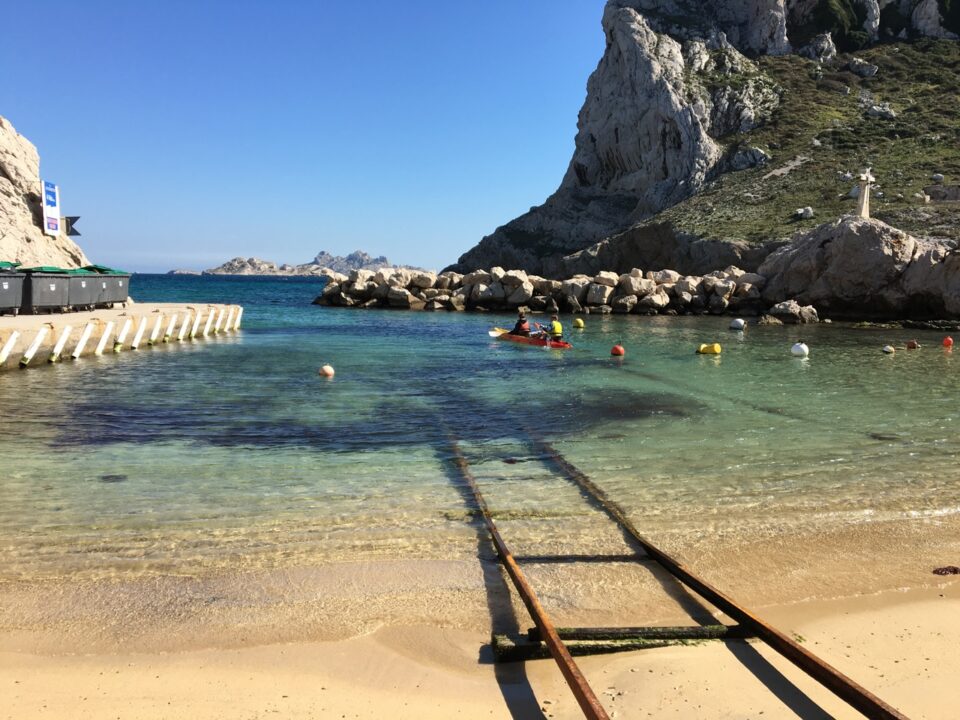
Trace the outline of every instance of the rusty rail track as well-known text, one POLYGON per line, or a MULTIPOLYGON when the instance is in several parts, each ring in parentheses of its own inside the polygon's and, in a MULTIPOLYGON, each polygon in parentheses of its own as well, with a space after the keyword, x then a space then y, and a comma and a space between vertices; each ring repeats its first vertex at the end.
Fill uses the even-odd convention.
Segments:
POLYGON ((907 720, 906 716, 803 647, 694 573, 668 554, 661 550, 639 532, 620 507, 586 475, 566 459, 547 441, 531 433, 535 446, 551 459, 562 474, 598 505, 618 526, 635 540, 642 548, 668 572, 727 615, 735 620, 840 698, 872 720, 907 720))
POLYGON ((488 507, 457 441, 451 437, 450 441, 455 463, 472 494, 491 536, 499 557, 536 625, 539 636, 548 648, 586 717, 591 720, 608 720, 608 716, 565 645, 526 578, 500 534, 493 520, 488 507))

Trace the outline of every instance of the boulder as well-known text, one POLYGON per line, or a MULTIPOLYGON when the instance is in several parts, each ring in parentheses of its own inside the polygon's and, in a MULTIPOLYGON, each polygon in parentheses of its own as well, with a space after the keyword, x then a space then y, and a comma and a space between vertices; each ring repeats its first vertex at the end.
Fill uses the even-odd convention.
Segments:
POLYGON ((422 308, 422 301, 416 300, 406 288, 394 287, 389 288, 387 296, 388 305, 393 308, 404 309, 409 309, 414 306, 415 302, 420 302, 422 308))
POLYGON ((695 294, 699 291, 703 281, 702 277, 696 276, 685 276, 676 282, 676 291, 680 293, 687 293, 691 295, 695 294))
POLYGON ((708 309, 710 313, 719 315, 726 311, 729 303, 726 297, 714 294, 710 298, 708 304, 708 309))
POLYGON ((906 233, 876 220, 847 216, 801 235, 788 245, 773 253, 761 266, 759 273, 768 278, 762 297, 771 305, 795 298, 801 304, 813 304, 834 316, 878 317, 901 316, 919 307, 932 311, 938 302, 941 306, 948 288, 942 283, 936 283, 920 292, 916 286, 906 281, 905 270, 923 256, 933 257, 944 249, 942 244, 920 242, 906 233), (932 305, 934 296, 940 299, 932 305))
POLYGON ((680 273, 676 271, 668 269, 664 269, 653 273, 652 278, 657 284, 668 283, 676 283, 682 277, 680 273))
POLYGON ((605 305, 613 293, 613 287, 605 284, 591 283, 588 287, 586 302, 587 305, 605 305))
POLYGON ((628 295, 624 296, 621 296, 614 299, 611 306, 612 312, 618 314, 626 314, 631 312, 636 306, 638 302, 638 297, 635 295, 628 295))
POLYGON ((870 63, 859 58, 853 57, 848 64, 849 70, 860 77, 873 77, 879 70, 878 66, 870 63))
POLYGON ((491 274, 483 270, 476 270, 464 275, 461 282, 464 285, 475 285, 479 284, 488 285, 492 282, 491 274))
POLYGON ((802 306, 795 300, 791 299, 777 304, 770 308, 769 315, 775 318, 784 324, 794 324, 815 323, 819 322, 817 311, 811 306, 802 306))
POLYGON ((585 302, 588 289, 592 281, 590 277, 582 275, 578 275, 562 282, 561 293, 564 296, 575 296, 580 303, 585 302))
POLYGON ((758 273, 745 273, 737 279, 738 284, 743 283, 752 285, 762 289, 766 284, 766 278, 758 273))
POLYGON ((494 282, 502 282, 506 272, 502 267, 492 267, 490 271, 491 280, 494 282))
POLYGON ((654 291, 658 285, 655 281, 631 274, 627 275, 622 275, 619 279, 618 288, 621 293, 627 295, 636 295, 640 297, 647 295, 654 291))
POLYGON ((435 285, 437 278, 436 274, 429 272, 414 272, 409 283, 411 286, 423 289, 431 288, 435 285))
POLYGON ((562 302, 566 311, 574 314, 582 312, 583 308, 576 295, 570 294, 563 295, 562 302))
POLYGON ((525 281, 517 286, 513 286, 505 285, 505 291, 509 293, 506 298, 506 303, 512 306, 517 306, 527 302, 534 296, 534 286, 529 282, 525 281))
POLYGON ((530 282, 530 280, 526 272, 522 270, 512 270, 504 273, 501 283, 506 287, 512 287, 514 288, 530 282))
POLYGON ((442 290, 447 289, 453 289, 459 286, 462 282, 463 276, 458 273, 449 271, 438 274, 435 287, 442 290))
POLYGON ((670 299, 667 293, 658 288, 657 290, 639 300, 638 307, 647 309, 658 310, 666 307, 670 303, 670 299))
POLYGON ((351 271, 348 277, 349 284, 364 286, 366 283, 374 279, 374 274, 372 271, 363 269, 356 269, 351 271))
POLYGON ((611 288, 615 288, 619 281, 619 276, 615 273, 607 271, 602 271, 593 278, 593 284, 605 285, 611 288))
POLYGON ((713 286, 712 293, 715 297, 719 297, 727 300, 732 296, 738 284, 732 280, 718 280, 713 286))

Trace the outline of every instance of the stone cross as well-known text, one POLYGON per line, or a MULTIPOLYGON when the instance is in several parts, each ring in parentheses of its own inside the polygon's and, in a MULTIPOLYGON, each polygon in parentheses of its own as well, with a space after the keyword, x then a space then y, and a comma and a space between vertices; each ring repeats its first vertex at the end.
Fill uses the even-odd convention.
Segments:
POLYGON ((867 168, 859 176, 860 183, 859 184, 858 206, 857 213, 859 217, 868 219, 870 218, 869 199, 870 188, 875 179, 870 172, 871 168, 867 168))

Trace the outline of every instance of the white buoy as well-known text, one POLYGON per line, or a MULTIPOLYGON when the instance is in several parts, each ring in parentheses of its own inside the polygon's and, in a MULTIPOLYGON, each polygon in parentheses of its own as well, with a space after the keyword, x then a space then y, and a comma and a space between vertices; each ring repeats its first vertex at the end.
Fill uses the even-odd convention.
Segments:
POLYGON ((64 329, 56 342, 52 353, 48 358, 48 363, 55 363, 59 361, 61 357, 61 354, 72 330, 71 326, 67 325, 64 329))
POLYGON ((325 377, 330 378, 334 377, 335 371, 332 365, 326 364, 320 368, 318 374, 325 377))
POLYGON ((94 320, 86 324, 77 343, 71 356, 73 360, 79 359, 96 323, 94 320))
POLYGON ((233 330, 238 330, 240 327, 241 320, 243 313, 243 307, 240 305, 237 315, 234 326, 233 330))
POLYGON ((108 321, 105 326, 104 330, 96 347, 94 354, 98 356, 102 354, 111 336, 114 325, 113 321, 108 321))
POLYGON ((121 329, 116 338, 114 345, 114 352, 120 352, 127 335, 132 324, 131 318, 126 318, 121 328, 121 329))
POLYGON ((809 349, 807 345, 801 341, 799 341, 792 346, 791 351, 792 355, 796 357, 807 357, 809 354, 809 349))
POLYGON ((882 349, 883 352, 887 354, 891 354, 895 353, 895 348, 891 345, 885 345, 882 349))
POLYGON ((13 331, 1 349, 0 347, 0 366, 3 366, 6 362, 16 343, 19 337, 19 332, 13 331))
POLYGON ((224 331, 227 332, 231 331, 233 328, 233 317, 235 310, 234 306, 231 305, 225 322, 224 331))
POLYGON ((212 326, 215 317, 216 311, 216 307, 211 307, 202 335, 206 338, 208 336, 212 326))
POLYGON ((202 309, 197 311, 193 325, 188 336, 193 340, 196 336, 201 322, 203 310, 202 309))
POLYGON ((148 345, 154 345, 156 342, 159 336, 164 317, 163 317, 162 313, 159 313, 156 320, 148 340, 148 345))
POLYGON ((25 367, 28 365, 39 348, 43 340, 50 329, 50 325, 44 325, 39 330, 33 342, 29 347, 20 361, 20 367, 25 367))
POLYGON ((737 319, 732 320, 729 326, 730 329, 740 331, 744 329, 746 324, 744 320, 740 318, 735 318, 737 319))
POLYGON ((213 330, 214 335, 219 334, 224 316, 225 311, 225 307, 221 306, 217 315, 216 321, 213 330))
POLYGON ((131 350, 137 350, 144 334, 148 321, 147 317, 141 317, 141 319, 131 345, 131 350))
POLYGON ((176 327, 178 317, 178 313, 173 313, 165 331, 162 340, 163 343, 168 343, 176 327))

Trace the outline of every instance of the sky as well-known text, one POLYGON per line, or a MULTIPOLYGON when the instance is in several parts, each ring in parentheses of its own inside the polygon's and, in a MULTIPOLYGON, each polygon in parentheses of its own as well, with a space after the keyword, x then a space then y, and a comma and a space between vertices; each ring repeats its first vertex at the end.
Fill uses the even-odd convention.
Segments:
POLYGON ((139 272, 210 268, 236 256, 254 256, 280 263, 306 263, 322 250, 341 256, 358 249, 397 263, 440 269, 501 225, 540 203, 558 187, 574 149, 577 114, 585 98, 587 80, 603 53, 604 39, 600 23, 605 0, 488 0, 476 3, 417 0, 280 0, 253 2, 246 0, 48 0, 6 4, 4 41, 0 45, 0 112, 40 150, 42 178, 60 185, 63 214, 80 216, 78 241, 92 261, 139 272))

